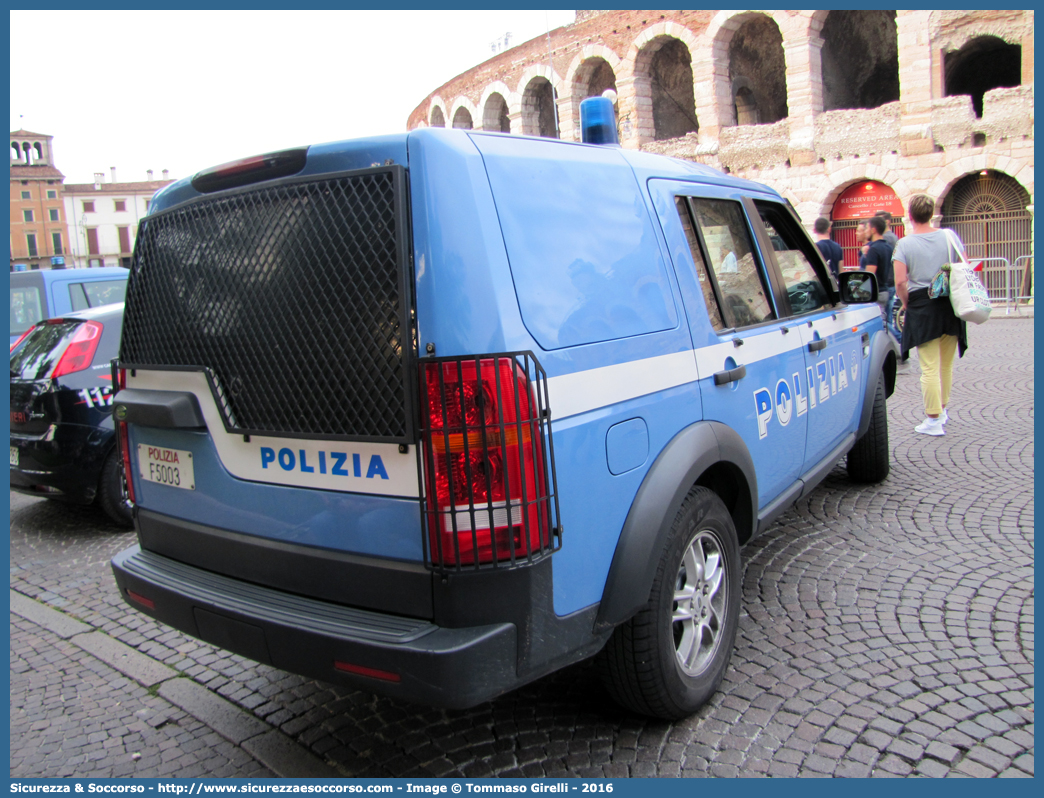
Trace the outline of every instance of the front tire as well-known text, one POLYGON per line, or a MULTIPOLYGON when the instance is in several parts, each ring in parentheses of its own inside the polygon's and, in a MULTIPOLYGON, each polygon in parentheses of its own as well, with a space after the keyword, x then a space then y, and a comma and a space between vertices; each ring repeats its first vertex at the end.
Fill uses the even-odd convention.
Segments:
POLYGON ((868 429, 857 441, 846 457, 848 475, 853 481, 861 483, 875 483, 883 481, 888 475, 890 470, 890 463, 888 439, 888 423, 884 379, 884 374, 878 377, 868 429))
POLYGON ((103 465, 97 497, 98 504, 115 524, 124 528, 133 528, 133 519, 131 510, 124 497, 122 465, 117 446, 107 456, 103 465))
POLYGON ((632 618, 617 628, 599 656, 599 672, 608 690, 618 703, 640 714, 672 720, 690 716, 716 692, 722 680, 734 646, 740 603, 740 561, 736 531, 731 517, 721 499, 708 488, 694 487, 683 502, 663 549, 647 605, 632 618))

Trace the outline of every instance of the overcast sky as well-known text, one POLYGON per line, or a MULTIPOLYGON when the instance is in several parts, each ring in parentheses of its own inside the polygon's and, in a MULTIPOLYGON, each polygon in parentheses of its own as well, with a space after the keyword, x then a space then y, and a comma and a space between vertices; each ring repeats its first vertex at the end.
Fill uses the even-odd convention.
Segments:
POLYGON ((232 159, 298 145, 404 131, 409 113, 435 88, 493 55, 490 43, 512 32, 512 46, 574 21, 574 11, 373 11, 261 12, 70 11, 10 11, 11 59, 11 131, 21 128, 54 136, 55 162, 70 184, 93 182, 93 173, 116 167, 118 181, 145 181, 147 168, 178 178, 232 159))

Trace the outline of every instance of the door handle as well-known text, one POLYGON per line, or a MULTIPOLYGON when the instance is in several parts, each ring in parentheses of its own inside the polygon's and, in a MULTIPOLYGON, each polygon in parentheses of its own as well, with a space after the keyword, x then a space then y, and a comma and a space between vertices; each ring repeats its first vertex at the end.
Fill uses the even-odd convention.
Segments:
POLYGON ((724 385, 742 378, 746 375, 746 370, 745 365, 740 365, 734 369, 721 371, 714 374, 714 381, 716 385, 724 385))
POLYGON ((808 348, 810 352, 820 351, 826 348, 827 344, 826 339, 818 339, 820 340, 813 341, 808 344, 808 348))

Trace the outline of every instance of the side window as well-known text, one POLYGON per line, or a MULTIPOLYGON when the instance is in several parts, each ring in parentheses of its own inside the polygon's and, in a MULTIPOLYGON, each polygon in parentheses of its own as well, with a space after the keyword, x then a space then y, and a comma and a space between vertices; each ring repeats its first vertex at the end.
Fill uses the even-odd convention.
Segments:
POLYGON ((90 308, 102 305, 121 302, 125 299, 127 280, 121 278, 120 280, 102 281, 91 282, 83 284, 83 289, 86 293, 90 308))
POLYGON ((69 288, 72 311, 78 311, 88 309, 90 305, 84 291, 84 286, 80 283, 72 283, 69 288))
POLYGON ((44 317, 39 288, 35 286, 26 286, 10 288, 10 331, 12 335, 21 333, 44 317))
POLYGON ((819 274, 813 265, 817 260, 809 248, 814 246, 785 209, 777 205, 755 202, 775 253, 775 257, 780 269, 792 314, 799 315, 820 309, 830 304, 829 295, 819 274))
MULTIPOLYGON (((750 236, 740 204, 735 201, 688 198, 696 235, 690 237, 689 241, 698 270, 702 266, 706 271, 706 282, 701 273, 701 284, 712 322, 715 322, 715 306, 725 328, 740 328, 754 325, 776 318, 753 252, 750 236), (711 293, 707 286, 713 286, 713 302, 711 293)), ((682 214, 684 226, 686 214, 682 214)))
POLYGON ((676 197, 676 204, 682 225, 694 262, 699 283, 713 328, 717 331, 726 328, 712 282, 701 252, 698 238, 691 219, 686 199, 682 197, 676 197))

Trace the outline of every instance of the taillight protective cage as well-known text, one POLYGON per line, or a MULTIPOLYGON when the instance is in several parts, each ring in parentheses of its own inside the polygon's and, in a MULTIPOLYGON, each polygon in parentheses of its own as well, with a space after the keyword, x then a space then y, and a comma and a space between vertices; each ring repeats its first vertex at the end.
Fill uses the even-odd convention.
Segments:
MULTIPOLYGON (((562 538, 546 373, 530 350, 457 357, 426 357, 418 360, 420 412, 419 481, 422 493, 420 502, 426 565, 439 573, 511 568, 535 562, 562 548, 562 538), (447 389, 444 364, 450 363, 458 384, 466 379, 464 363, 474 370, 476 383, 481 385, 483 363, 493 362, 496 407, 503 407, 507 392, 514 392, 514 408, 521 408, 519 380, 513 378, 510 385, 503 384, 499 364, 507 359, 528 378, 530 411, 527 417, 505 422, 501 413, 498 422, 465 428, 448 425, 447 404, 458 392, 447 389), (519 502, 506 495, 507 507, 494 505, 491 488, 486 491, 488 499, 475 501, 470 485, 474 477, 468 455, 498 449, 503 463, 508 462, 510 441, 521 442, 526 440, 537 442, 535 465, 536 484, 528 484, 522 446, 514 445, 516 462, 522 481, 522 498, 519 502), (454 498, 448 509, 440 509, 425 475, 435 475, 435 448, 451 451, 451 436, 464 455, 468 485, 454 485, 452 470, 448 471, 450 493, 454 498), (483 563, 477 555, 469 561, 461 557, 459 534, 471 535, 473 553, 478 551, 476 518, 488 523, 493 553, 491 561, 483 563), (517 545, 512 534, 507 535, 507 552, 492 529, 497 512, 510 519, 516 514, 520 519, 522 546, 517 545), (429 395, 430 366, 435 363, 443 418, 430 419, 429 395), (438 533, 443 524, 452 527, 452 550, 443 550, 444 535, 438 533), (534 505, 540 527, 534 537, 530 524, 534 505), (470 528, 458 525, 461 518, 471 518, 470 528), (535 547, 530 543, 535 537, 539 542, 535 547), (432 530, 433 518, 438 528, 432 530)), ((461 392, 461 417, 465 416, 465 403, 461 392)), ((492 488, 490 475, 485 476, 487 487, 492 488)))

